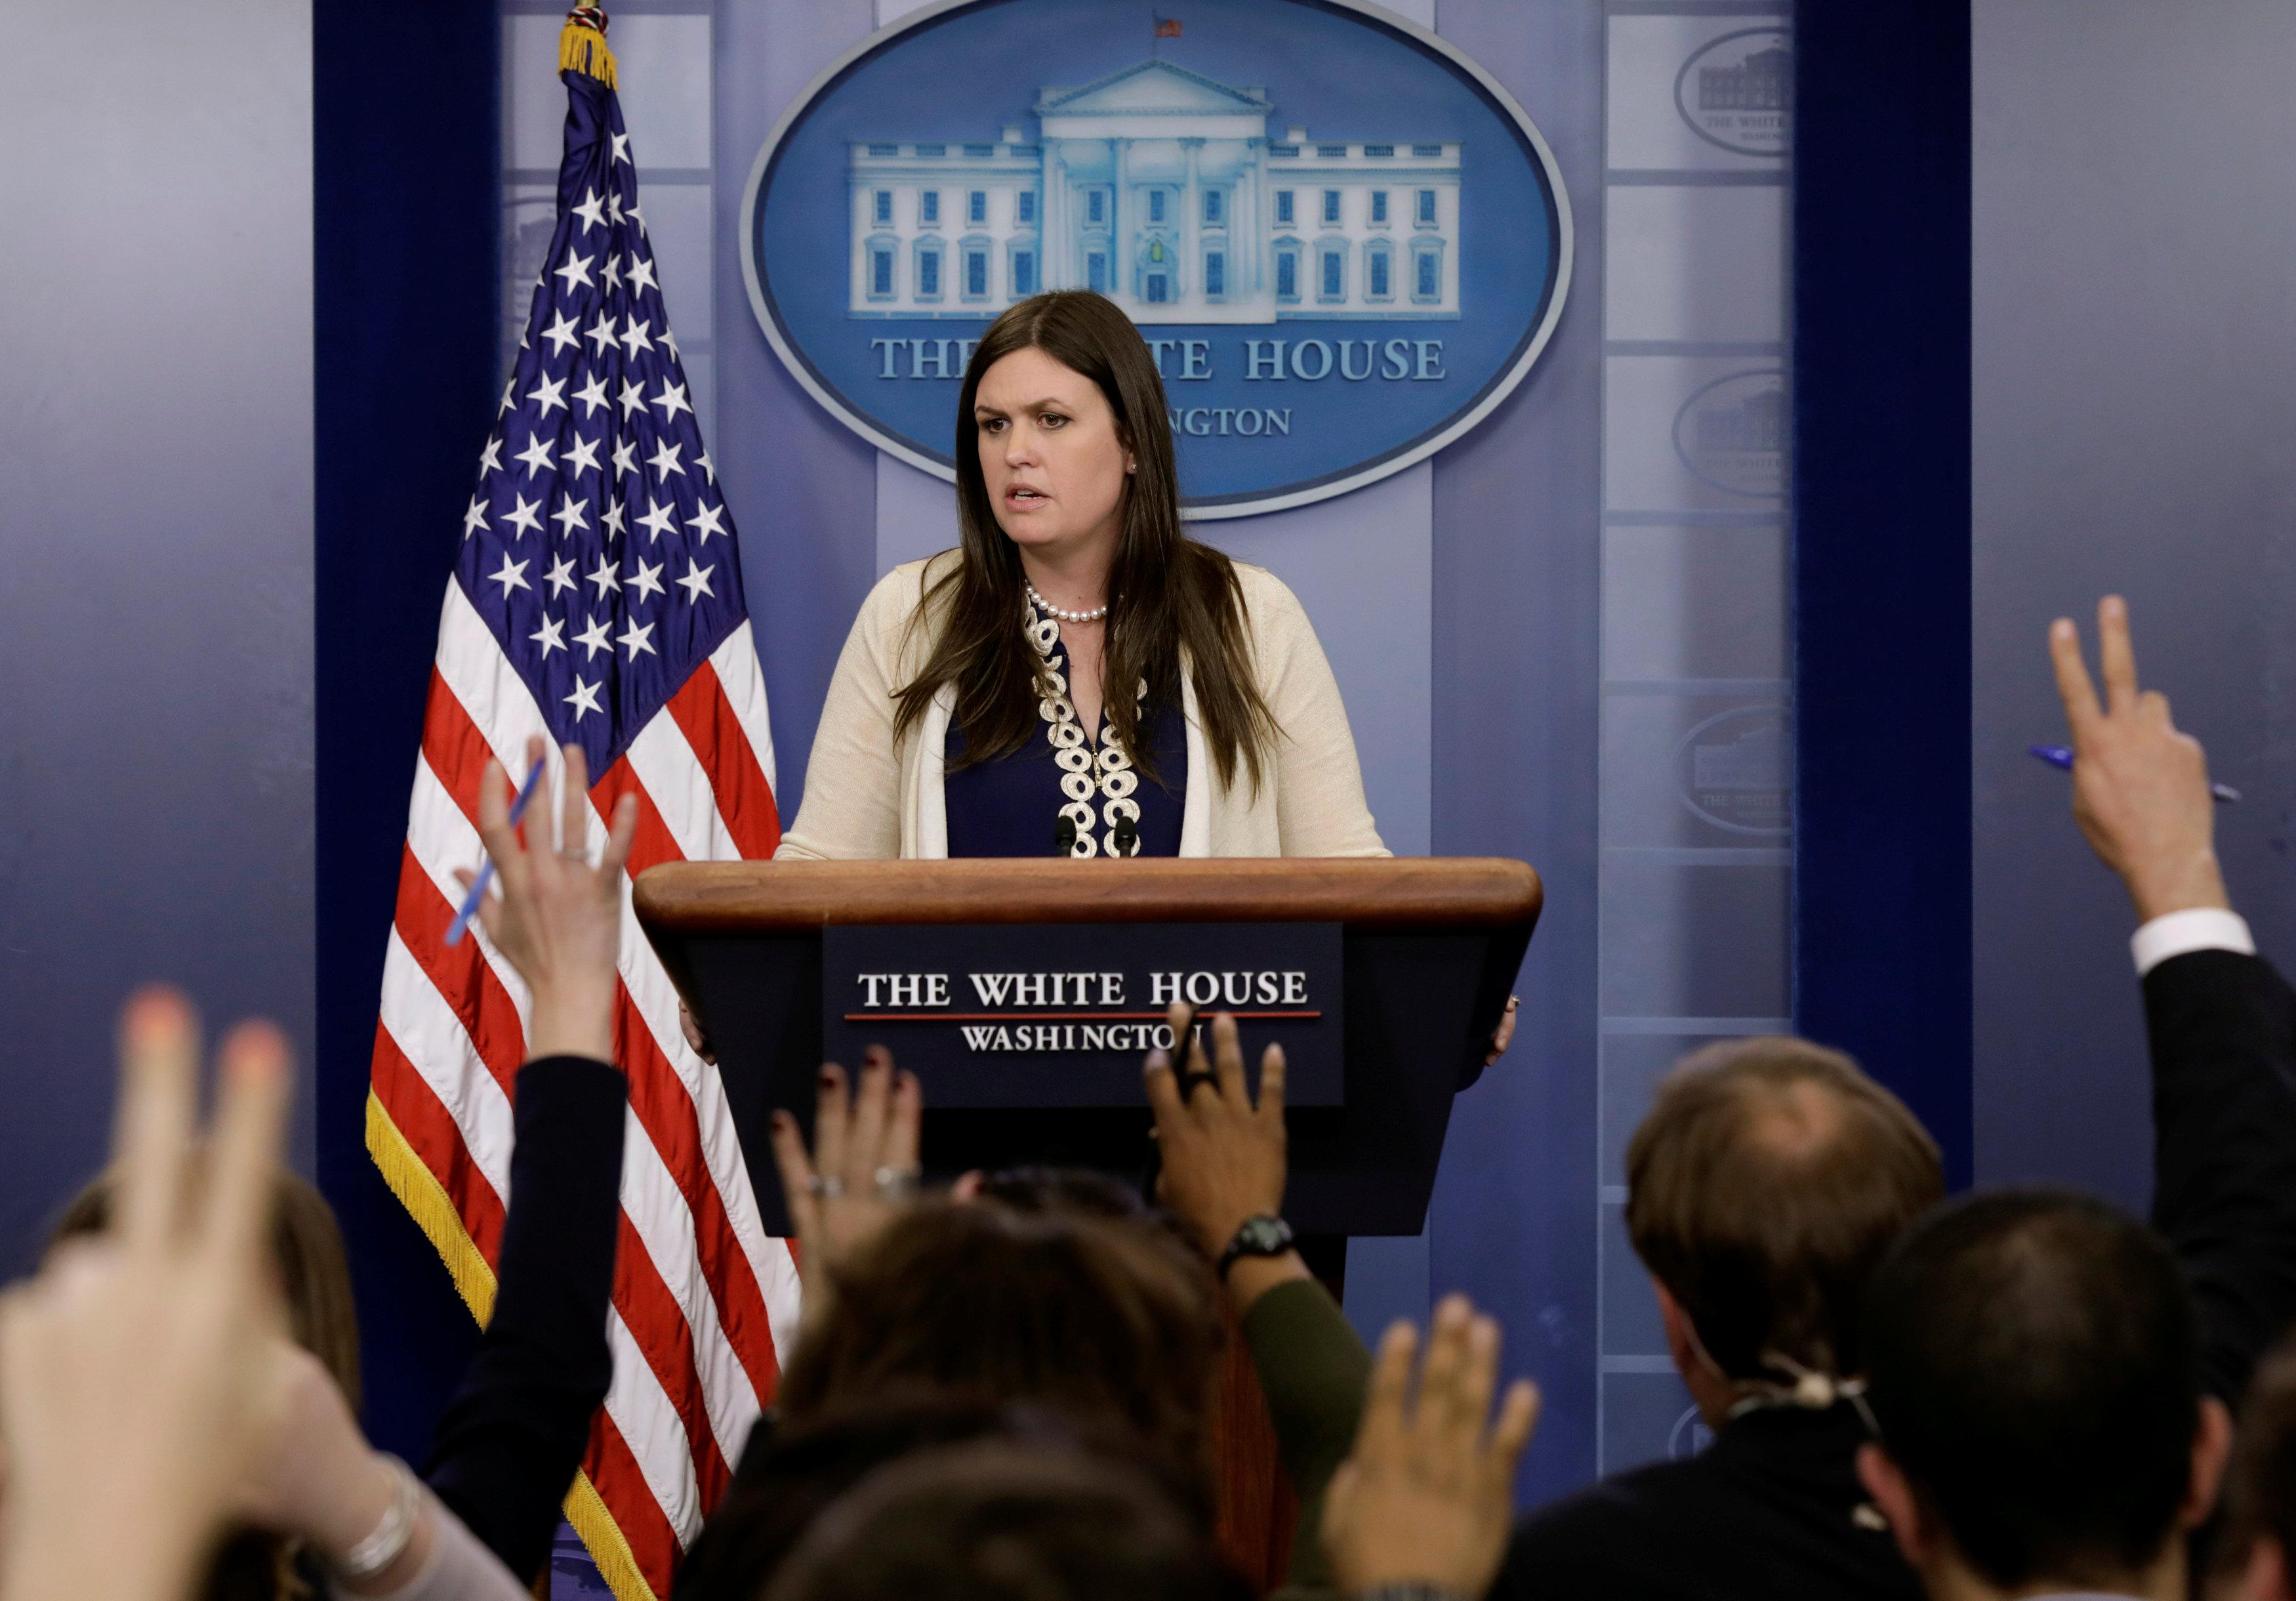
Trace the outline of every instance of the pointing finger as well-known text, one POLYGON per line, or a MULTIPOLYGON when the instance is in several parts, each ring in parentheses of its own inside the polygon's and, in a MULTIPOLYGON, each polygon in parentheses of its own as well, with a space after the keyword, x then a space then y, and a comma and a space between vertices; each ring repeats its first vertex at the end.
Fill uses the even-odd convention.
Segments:
POLYGON ((809 1243, 816 1232, 816 1205, 812 1186, 815 1174, 796 1121, 787 1111, 776 1110, 772 1116, 770 1127, 771 1145, 780 1175, 791 1225, 802 1243, 809 1243))
POLYGON ((237 1272, 251 1272, 263 1255, 263 1244, 275 1207, 278 1159, 290 1091, 291 1056, 284 1037, 274 1024, 258 1020, 241 1023, 226 1037, 220 1053, 220 1076, 209 1178, 202 1210, 201 1248, 209 1257, 237 1272))
POLYGON ((122 1075, 115 1137, 119 1190, 114 1229, 131 1246, 161 1249, 174 1234, 193 1120, 197 1053, 196 1019, 186 999, 173 989, 154 984, 135 992, 123 1013, 120 1040, 122 1075))
POLYGON ((2100 666, 2105 686, 2108 707, 2115 714, 2126 711, 2136 702, 2138 687, 2125 601, 2119 595, 2107 595, 2099 602, 2100 666))
POLYGON ((1214 1018, 1212 1033, 1218 1090, 1223 1102, 1231 1108, 1249 1109, 1249 1104, 1239 1033, 1234 1017, 1225 1011, 1214 1018))
POLYGON ((2082 656, 2077 627, 2070 620, 2060 618, 2050 626, 2049 647, 2059 693, 2077 748, 2087 742, 2102 715, 2095 688, 2082 656))

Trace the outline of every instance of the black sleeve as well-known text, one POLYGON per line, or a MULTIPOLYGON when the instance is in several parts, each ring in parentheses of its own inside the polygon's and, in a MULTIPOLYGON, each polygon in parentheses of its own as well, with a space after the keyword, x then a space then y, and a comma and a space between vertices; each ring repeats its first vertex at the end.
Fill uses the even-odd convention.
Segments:
POLYGON ((546 1561, 566 1493, 585 1451, 591 1417, 605 1397, 612 1375, 606 1328, 620 1216, 619 1196, 627 1086, 620 1072, 594 1059, 563 1056, 532 1060, 519 1073, 514 1104, 515 1143, 493 1311, 474 1359, 439 1423, 424 1478, 439 1498, 522 1582, 530 1583, 546 1561))
POLYGON ((2175 956, 2156 965, 2143 981, 2153 1076, 2156 1165, 2153 1222, 2172 1245, 2186 1270, 2200 1310, 2203 1383, 2206 1391, 2235 1406, 2259 1359, 2296 1318, 2296 994, 2261 957, 2206 949, 2175 956))

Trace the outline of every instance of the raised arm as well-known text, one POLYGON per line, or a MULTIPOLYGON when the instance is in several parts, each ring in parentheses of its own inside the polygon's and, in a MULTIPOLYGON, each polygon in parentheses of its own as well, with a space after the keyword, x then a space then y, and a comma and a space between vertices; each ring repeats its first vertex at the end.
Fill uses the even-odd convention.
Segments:
POLYGON ((2144 989, 2152 1063, 2157 1162, 2152 1219, 2184 1261, 2202 1311, 2203 1379, 2211 1394, 2236 1402, 2260 1353, 2296 1317, 2296 997, 2254 948, 2246 924, 2232 911, 2213 846, 2213 804, 2201 745, 2175 727, 2165 696, 2138 689, 2125 603, 2112 595, 2099 603, 2100 661, 2106 694, 2100 703, 2070 619, 2052 625, 2050 648, 2074 743, 2073 803, 2076 818, 2098 855, 2121 876, 2141 922, 2132 943, 2144 989))
MULTIPOLYGON (((1234 1020, 1225 1014, 1212 1020, 1213 1059, 1208 1065, 1200 1043, 1192 1043, 1177 1077, 1166 1052, 1152 1052, 1144 1068, 1147 1096, 1154 1113, 1161 1170, 1158 1198, 1187 1227, 1215 1263, 1242 1326, 1285 1467, 1300 1502, 1289 1577, 1295 1587, 1319 1588, 1328 1583, 1318 1531, 1324 1492, 1354 1441, 1371 1368, 1370 1356, 1340 1307, 1309 1272, 1298 1251, 1244 1234, 1245 1226, 1279 1217, 1286 1177, 1283 1055, 1272 1045, 1262 1058, 1259 1103, 1251 1101, 1234 1020), (1241 1238, 1249 1249, 1229 1250, 1241 1238)), ((1175 1041, 1191 1039, 1193 1019, 1186 1006, 1175 1006, 1169 1018, 1175 1041)))
POLYGON ((612 1378, 606 1326, 620 1220, 619 1186, 625 1124, 625 1080, 611 1065, 623 873, 635 828, 635 798, 623 797, 596 866, 583 854, 591 804, 583 751, 567 746, 559 816, 540 806, 521 839, 506 819, 507 778, 491 763, 481 784, 480 826, 503 893, 482 907, 482 926, 494 947, 515 967, 529 989, 529 1058, 517 1078, 511 1195, 497 1266, 497 1292, 478 1351, 441 1419, 423 1477, 443 1503, 515 1574, 530 1580, 545 1562, 562 1501, 586 1446, 590 1423, 612 1378))

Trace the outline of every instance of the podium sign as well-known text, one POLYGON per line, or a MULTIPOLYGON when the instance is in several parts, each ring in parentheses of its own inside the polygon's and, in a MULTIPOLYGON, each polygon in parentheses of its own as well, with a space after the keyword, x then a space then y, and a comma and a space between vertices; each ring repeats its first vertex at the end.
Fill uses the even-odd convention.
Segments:
POLYGON ((1282 1043, 1286 1055, 1286 1100, 1291 1106, 1336 1107, 1345 1104, 1341 927, 1335 923, 1169 924, 881 924, 830 926, 822 931, 822 1040, 829 1056, 857 1065, 866 1045, 883 1044, 920 1079, 927 1104, 945 1109, 1139 1107, 1142 1061, 1149 1048, 1174 1046, 1165 1017, 1173 999, 1188 1001, 1204 1021, 1221 1010, 1235 1014, 1255 1094, 1259 1055, 1267 1042, 1282 1043))

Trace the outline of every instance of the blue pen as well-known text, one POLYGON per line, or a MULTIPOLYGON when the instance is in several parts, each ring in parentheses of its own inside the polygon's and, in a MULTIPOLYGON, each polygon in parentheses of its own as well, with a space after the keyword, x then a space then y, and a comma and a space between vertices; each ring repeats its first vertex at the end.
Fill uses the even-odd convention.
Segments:
MULTIPOLYGON (((459 943, 465 934, 468 925, 482 904, 495 872, 495 863, 490 857, 483 863, 446 936, 445 942, 450 946, 459 943)), ((509 811, 508 822, 513 828, 517 826, 538 789, 545 769, 545 762, 537 758, 509 811)))
MULTIPOLYGON (((2053 745, 2035 744, 2029 746, 2029 752, 2036 758, 2059 768, 2070 771, 2074 764, 2075 753, 2070 747, 2053 745)), ((2212 782, 2210 786, 2212 799, 2220 803, 2234 803, 2242 800, 2242 792, 2235 788, 2224 784, 2212 782)))

